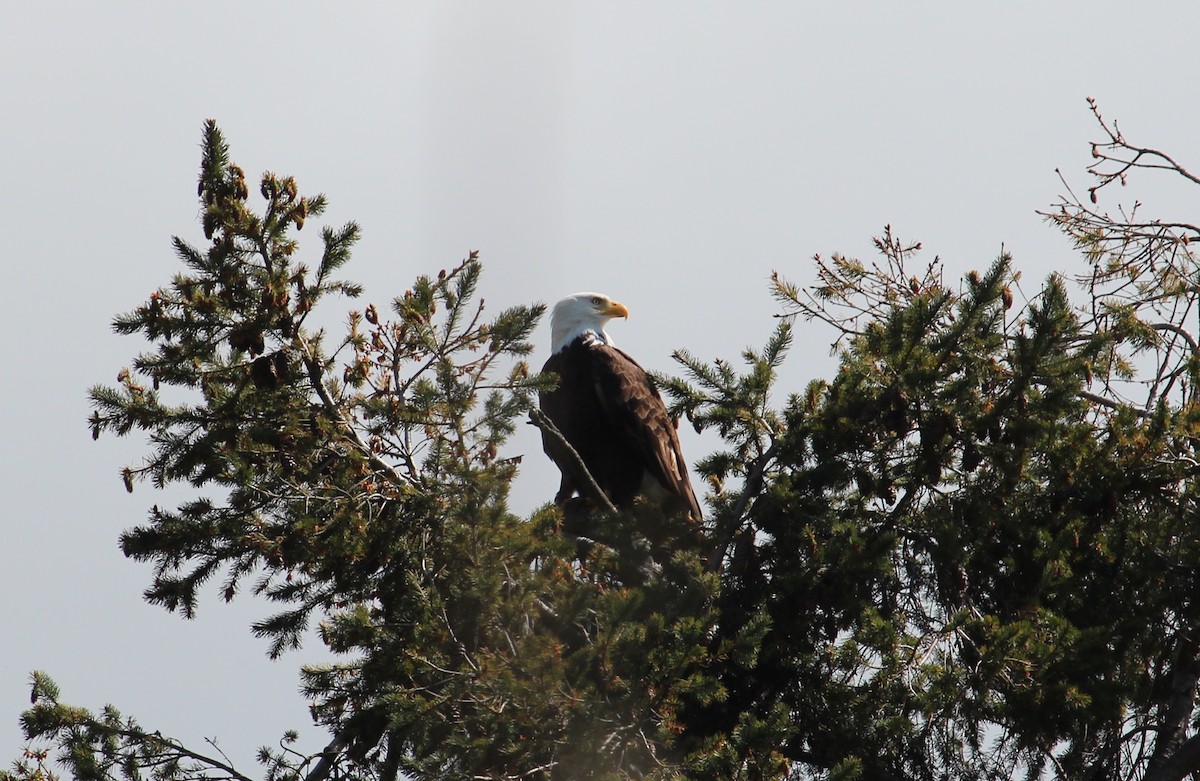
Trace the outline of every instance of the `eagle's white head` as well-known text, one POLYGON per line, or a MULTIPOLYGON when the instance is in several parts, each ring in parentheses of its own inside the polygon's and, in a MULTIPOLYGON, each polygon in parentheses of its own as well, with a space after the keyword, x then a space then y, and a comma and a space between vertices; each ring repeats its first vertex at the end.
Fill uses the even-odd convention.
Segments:
POLYGON ((604 326, 613 318, 620 317, 628 318, 629 312, 625 306, 600 293, 588 292, 580 292, 562 299, 554 306, 551 317, 552 354, 562 350, 578 337, 585 334, 593 334, 595 338, 607 345, 613 346, 613 341, 604 330, 604 326))

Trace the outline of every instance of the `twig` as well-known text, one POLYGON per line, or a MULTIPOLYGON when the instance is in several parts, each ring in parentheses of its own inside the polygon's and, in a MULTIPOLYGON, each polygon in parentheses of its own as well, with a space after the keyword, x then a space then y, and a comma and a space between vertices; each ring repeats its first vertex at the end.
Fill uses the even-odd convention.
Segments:
POLYGON ((1168 331, 1174 333, 1187 342, 1191 350, 1193 357, 1200 357, 1200 344, 1198 344, 1196 338, 1185 329, 1173 323, 1165 322, 1151 324, 1151 328, 1161 331, 1168 331))
POLYGON ((1125 404, 1086 390, 1080 390, 1079 395, 1086 400, 1108 408, 1118 410, 1128 408, 1132 410, 1138 417, 1147 417, 1150 413, 1147 409, 1131 404, 1125 404))
POLYGON ((529 412, 530 423, 540 429, 557 465, 568 472, 579 490, 607 513, 616 514, 617 508, 599 486, 587 468, 579 454, 547 416, 539 408, 533 407, 529 412))

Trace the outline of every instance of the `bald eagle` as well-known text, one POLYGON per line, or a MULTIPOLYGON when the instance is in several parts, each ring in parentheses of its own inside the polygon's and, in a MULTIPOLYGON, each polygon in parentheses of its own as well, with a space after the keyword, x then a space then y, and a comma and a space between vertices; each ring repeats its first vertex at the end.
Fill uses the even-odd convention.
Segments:
MULTIPOLYGON (((637 495, 645 496, 672 512, 685 511, 698 521, 702 516, 680 447, 675 425, 649 375, 632 357, 616 347, 604 327, 614 317, 629 317, 628 308, 599 293, 586 292, 568 296, 555 305, 551 316, 552 352, 542 371, 559 376, 557 388, 540 396, 541 409, 577 452, 598 485, 617 507, 629 509, 637 495)), ((563 477, 555 501, 562 506, 579 488, 567 466, 558 462, 563 477)), ((544 450, 554 460, 556 453, 543 432, 544 450)))

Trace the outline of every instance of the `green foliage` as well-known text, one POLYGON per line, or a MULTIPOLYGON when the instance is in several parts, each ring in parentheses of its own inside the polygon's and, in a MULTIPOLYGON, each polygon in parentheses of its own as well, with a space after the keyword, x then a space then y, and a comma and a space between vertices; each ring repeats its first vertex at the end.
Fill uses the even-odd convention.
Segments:
MULTIPOLYGON (((99 714, 60 703, 57 685, 43 673, 32 673, 32 707, 21 716, 22 729, 29 739, 54 738, 59 749, 54 758, 71 778, 92 781, 121 777, 132 780, 145 778, 146 774, 155 779, 208 777, 250 781, 228 765, 226 759, 199 754, 160 734, 144 731, 134 719, 125 718, 113 707, 107 706, 99 714)), ((52 767, 49 749, 27 749, 22 759, 15 764, 12 772, 0 771, 0 777, 8 781, 23 779, 50 781, 59 777, 52 767)))
MULTIPOLYGON (((349 313, 346 334, 327 351, 325 334, 307 325, 315 306, 335 294, 358 296, 358 286, 335 280, 360 232, 355 225, 322 230, 320 259, 310 272, 294 235, 324 210, 325 198, 301 196, 293 179, 264 173, 259 210, 216 125, 205 126, 200 186, 206 248, 173 241, 183 272, 114 324, 118 333, 143 335, 151 348, 118 374, 118 385, 92 388, 94 434, 145 432, 151 448, 143 466, 122 470, 125 485, 189 483, 198 493, 173 509, 154 505, 147 521, 121 535, 125 555, 155 565, 147 600, 192 617, 209 582, 216 580, 225 601, 248 589, 280 608, 253 625, 274 658, 299 645, 313 629, 339 661, 302 671, 313 719, 332 734, 325 751, 263 750, 260 757, 270 780, 325 776, 442 778, 535 776, 553 778, 673 777, 680 763, 681 710, 723 696, 707 653, 717 577, 703 570, 695 544, 675 545, 676 538, 695 531, 654 511, 595 521, 621 542, 596 547, 584 560, 559 530, 563 520, 556 508, 522 520, 506 510, 507 493, 518 464, 500 452, 538 390, 548 384, 524 362, 543 305, 508 307, 490 316, 477 294, 483 266, 475 253, 453 268, 419 278, 383 312, 373 304, 349 313)), ((31 739, 58 742, 57 758, 74 776, 137 778, 146 771, 171 780, 219 776, 227 771, 203 760, 156 764, 164 748, 134 724, 60 706, 49 679, 38 676, 25 734, 31 739)), ((16 768, 13 778, 29 778, 46 767, 44 752, 16 768)), ((722 653, 745 655, 746 635, 720 645, 722 653)))
MULTIPOLYGON (((488 313, 478 295, 482 266, 475 253, 455 267, 419 279, 384 312, 372 305, 350 312, 345 333, 332 347, 307 323, 317 302, 362 291, 333 277, 348 261, 359 228, 323 229, 315 273, 304 264, 295 233, 326 207, 323 196, 301 197, 293 179, 264 174, 258 209, 215 124, 205 126, 199 193, 207 248, 173 242, 182 272, 114 326, 151 344, 112 385, 92 388, 94 434, 144 432, 151 447, 143 465, 123 470, 124 485, 189 483, 195 495, 121 535, 126 555, 155 565, 147 599, 190 617, 215 578, 226 601, 248 588, 279 608, 252 627, 277 657, 315 633, 337 660, 301 672, 313 719, 331 733, 328 746, 301 752, 292 733, 259 755, 268 781, 356 779, 768 779, 1181 778, 1196 767, 1195 696, 1200 667, 1196 472, 1200 422, 1195 396, 1200 349, 1189 327, 1199 296, 1185 280, 1189 226, 1164 232, 1115 223, 1075 201, 1052 215, 1093 263, 1085 306, 1073 307, 1064 278, 1052 276, 1026 301, 1008 254, 956 283, 886 229, 875 261, 817 257, 815 286, 772 278, 781 317, 761 348, 744 350, 739 364, 677 351, 683 377, 658 376, 673 412, 721 438, 717 451, 695 462, 710 488, 703 528, 648 505, 569 523, 552 505, 520 519, 505 504, 517 464, 501 452, 545 379, 525 365, 541 304, 488 313), (776 387, 800 316, 834 331, 838 371, 796 393, 776 387)), ((63 704, 53 680, 37 672, 22 725, 31 745, 0 781, 43 781, 62 771, 77 779, 247 779, 226 760, 197 753, 106 708, 97 713, 63 704)), ((1132 148, 1114 133, 1105 155, 1132 148)))
POLYGON ((1189 594, 1200 542, 1188 529, 1197 501, 1190 482, 1198 422, 1195 407, 1160 407, 1150 416, 1091 394, 1092 371, 1132 333, 1087 330, 1070 305, 1062 280, 1052 276, 1027 308, 1013 311, 1011 259, 1003 255, 984 274, 970 273, 957 291, 944 285, 936 264, 918 276, 906 272, 917 251, 887 234, 877 242, 884 262, 870 265, 839 257, 819 264, 823 281, 810 295, 777 276, 775 291, 790 311, 825 321, 841 332, 841 366, 832 380, 789 399, 777 419, 761 413, 763 392, 755 380, 771 368, 753 353, 745 377, 684 357, 694 385, 667 384, 678 408, 700 425, 716 425, 768 465, 733 450, 701 464, 719 486, 734 469, 745 479, 733 498, 714 503, 718 550, 725 550, 719 632, 736 631, 742 621, 768 625, 752 669, 723 675, 725 701, 696 715, 692 728, 730 735, 749 713, 765 720, 782 705, 789 717, 771 736, 779 751, 816 777, 1005 778, 1050 768, 1064 779, 1117 771, 1133 749, 1122 740, 1152 726, 1177 662, 1179 641, 1199 619, 1189 594), (731 421, 751 421, 755 435, 738 434, 731 421))

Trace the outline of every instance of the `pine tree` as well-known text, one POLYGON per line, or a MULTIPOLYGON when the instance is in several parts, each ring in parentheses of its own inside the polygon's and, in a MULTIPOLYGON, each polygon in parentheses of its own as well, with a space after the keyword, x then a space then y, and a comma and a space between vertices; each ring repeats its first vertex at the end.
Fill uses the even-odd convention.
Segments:
MULTIPOLYGON (((712 696, 693 674, 716 579, 701 571, 695 550, 661 557, 654 582, 645 582, 645 552, 630 517, 597 518, 596 536, 621 541, 594 547, 584 567, 555 507, 518 519, 505 505, 516 462, 502 456, 502 447, 547 381, 524 363, 542 305, 509 307, 490 316, 477 292, 483 265, 475 252, 455 267, 419 279, 384 312, 372 304, 350 313, 347 333, 328 350, 326 334, 307 327, 313 308, 337 294, 357 298, 359 286, 335 279, 360 232, 356 224, 322 229, 320 259, 311 267, 303 262, 296 234, 326 208, 324 196, 304 197, 293 178, 264 173, 258 189, 266 205, 255 212, 243 170, 234 164, 216 124, 204 128, 199 194, 207 248, 174 239, 175 253, 185 269, 139 308, 114 320, 118 333, 143 335, 152 347, 118 375, 118 385, 93 387, 92 434, 145 432, 151 448, 144 465, 121 472, 127 489, 187 482, 198 496, 173 509, 154 505, 147 521, 120 537, 126 556, 155 564, 147 600, 189 617, 197 611, 199 588, 217 577, 226 601, 248 589, 280 609, 252 626, 275 658, 296 647, 315 622, 321 642, 348 662, 304 669, 303 690, 313 702, 311 717, 331 732, 330 745, 308 754, 262 750, 268 779, 339 776, 397 778, 621 777, 663 772, 679 763, 670 741, 677 701, 712 696)), ((37 672, 24 727, 30 739, 55 741, 72 776, 137 778, 150 768, 167 780, 232 775, 232 770, 106 709, 98 714, 63 704, 49 677, 37 672)), ((10 778, 47 773, 45 749, 34 749, 10 778)), ((648 511, 641 520, 659 523, 654 543, 670 550, 675 522, 648 511)))
MULTIPOLYGON (((1194 592, 1200 576, 1197 512, 1197 300, 1192 225, 1099 212, 1099 192, 1135 173, 1164 170, 1200 182, 1165 153, 1131 144, 1096 112, 1107 140, 1094 146, 1096 183, 1087 202, 1069 193, 1046 217, 1074 240, 1088 262, 1081 306, 1058 274, 1027 293, 1008 254, 955 282, 888 229, 876 242, 877 260, 816 257, 817 284, 804 287, 774 276, 779 321, 762 346, 732 362, 679 349, 680 377, 657 377, 677 414, 720 437, 720 449, 696 462, 709 490, 703 532, 648 505, 568 519, 551 503, 523 519, 506 507, 516 463, 504 455, 505 442, 550 382, 525 364, 541 304, 489 311, 477 294, 483 264, 477 255, 417 281, 388 307, 355 309, 338 340, 308 325, 314 307, 362 292, 338 279, 360 230, 323 228, 319 259, 307 267, 296 234, 326 206, 323 196, 302 197, 292 178, 264 174, 259 210, 215 123, 205 125, 199 193, 207 247, 174 240, 182 272, 114 326, 151 344, 112 385, 92 388, 94 435, 145 433, 150 449, 144 464, 121 473, 127 488, 189 483, 195 495, 176 508, 152 507, 147 520, 121 536, 126 555, 155 564, 148 600, 188 616, 199 609, 199 588, 217 578, 227 601, 248 590, 279 609, 252 626, 276 658, 301 643, 309 626, 341 662, 302 670, 312 718, 330 732, 328 746, 261 751, 266 779, 752 779, 788 777, 823 779, 1181 779, 1200 768, 1200 737, 1193 726, 1200 653, 1194 592), (797 328, 831 330, 840 364, 831 377, 790 392, 777 382, 797 328)), ((47 779, 60 768, 77 779, 250 779, 245 771, 141 726, 109 705, 96 713, 66 704, 49 676, 35 672, 23 727, 31 743, 4 781, 47 779)))

